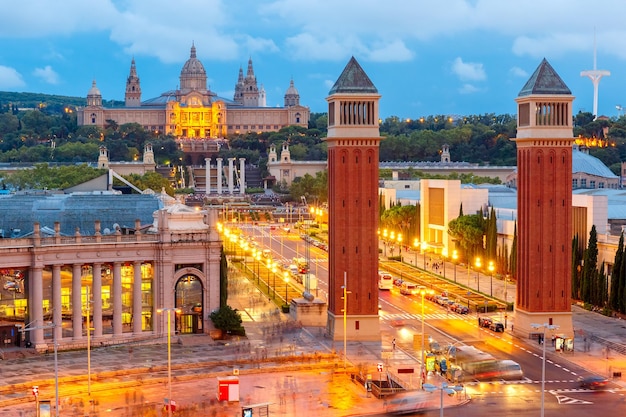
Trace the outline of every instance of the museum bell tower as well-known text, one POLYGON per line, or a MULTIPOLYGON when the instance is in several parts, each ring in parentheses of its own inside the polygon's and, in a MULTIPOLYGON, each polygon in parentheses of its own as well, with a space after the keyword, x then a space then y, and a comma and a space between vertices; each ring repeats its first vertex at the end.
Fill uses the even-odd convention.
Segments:
POLYGON ((558 326, 557 334, 573 337, 571 305, 572 198, 572 146, 574 142, 572 109, 574 97, 569 89, 548 62, 544 59, 523 88, 516 99, 518 112, 517 121, 517 137, 513 139, 517 147, 518 191, 517 198, 518 216, 517 281, 515 324, 515 333, 525 335, 544 331, 533 328, 533 324, 558 326))
POLYGON ((328 134, 325 140, 328 147, 329 254, 328 303, 327 331, 335 341, 344 338, 344 324, 346 340, 354 341, 381 341, 378 311, 378 238, 377 233, 379 212, 378 197, 379 163, 379 143, 381 139, 379 131, 379 95, 377 90, 353 56, 328 94, 328 134))

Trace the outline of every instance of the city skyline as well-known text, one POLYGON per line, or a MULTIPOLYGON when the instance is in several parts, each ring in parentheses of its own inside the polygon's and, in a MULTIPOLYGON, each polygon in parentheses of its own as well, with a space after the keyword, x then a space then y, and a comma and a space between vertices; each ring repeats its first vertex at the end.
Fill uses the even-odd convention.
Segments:
POLYGON ((85 97, 94 79, 106 100, 123 100, 125 84, 133 57, 141 83, 143 101, 178 87, 180 71, 193 43, 207 72, 209 88, 223 98, 232 99, 239 69, 246 69, 248 58, 252 59, 257 80, 266 89, 268 106, 282 106, 284 94, 292 78, 304 104, 314 112, 327 112, 326 98, 337 75, 352 55, 357 59, 381 93, 380 117, 416 118, 429 115, 516 114, 514 98, 545 56, 574 94, 574 113, 593 110, 593 86, 589 78, 581 76, 582 71, 594 69, 594 37, 597 50, 597 69, 611 71, 611 75, 603 78, 599 86, 598 114, 610 117, 620 116, 626 107, 626 48, 620 48, 626 38, 620 19, 626 12, 626 5, 609 0, 597 1, 591 9, 589 1, 531 1, 463 0, 427 1, 393 0, 382 7, 375 1, 312 2, 304 3, 293 0, 270 0, 238 2, 187 0, 181 2, 101 0, 88 3, 70 0, 53 5, 43 0, 28 0, 19 7, 9 7, 7 0, 0 0, 4 10, 0 34, 0 91, 28 92, 85 97), (585 19, 585 25, 572 23, 585 19))

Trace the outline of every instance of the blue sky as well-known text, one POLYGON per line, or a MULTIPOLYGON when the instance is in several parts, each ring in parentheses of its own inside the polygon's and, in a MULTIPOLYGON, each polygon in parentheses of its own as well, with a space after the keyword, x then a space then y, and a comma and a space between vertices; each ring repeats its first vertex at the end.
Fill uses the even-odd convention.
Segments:
POLYGON ((515 114, 515 98, 544 56, 576 96, 573 112, 593 110, 593 86, 591 80, 580 76, 581 71, 594 69, 594 32, 597 46, 597 68, 612 72, 600 81, 598 114, 613 117, 619 115, 616 105, 626 106, 626 1, 618 0, 319 0, 175 0, 0 0, 0 91, 32 92, 85 97, 94 78, 105 99, 123 100, 131 59, 135 58, 144 100, 177 88, 181 67, 189 57, 192 41, 207 72, 210 89, 223 97, 232 99, 239 68, 252 58, 257 81, 265 87, 268 106, 282 105, 284 94, 292 77, 304 103, 314 112, 327 111, 325 98, 351 56, 355 56, 381 94, 380 117, 416 118, 430 115, 515 114))

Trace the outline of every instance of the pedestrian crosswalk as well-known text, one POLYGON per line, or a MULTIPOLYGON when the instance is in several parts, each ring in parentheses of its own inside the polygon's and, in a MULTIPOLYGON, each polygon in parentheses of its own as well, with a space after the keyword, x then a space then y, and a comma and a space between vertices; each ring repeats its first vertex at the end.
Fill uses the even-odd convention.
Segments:
MULTIPOLYGON (((424 314, 424 320, 451 320, 453 319, 458 320, 468 320, 468 315, 462 315, 450 312, 443 312, 441 313, 434 313, 424 314)), ((380 319, 384 321, 410 320, 414 320, 421 321, 421 314, 402 313, 390 314, 381 313, 380 319)))

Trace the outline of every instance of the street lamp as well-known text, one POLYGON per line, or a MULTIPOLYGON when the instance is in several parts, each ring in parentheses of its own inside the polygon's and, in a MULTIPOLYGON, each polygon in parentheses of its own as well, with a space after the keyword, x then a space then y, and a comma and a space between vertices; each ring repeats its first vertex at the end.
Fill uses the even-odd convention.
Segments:
POLYGON ((272 287, 273 291, 273 297, 275 300, 276 296, 276 277, 277 267, 275 263, 273 263, 272 266, 271 270, 273 274, 273 283, 272 287))
POLYGON ((180 309, 176 308, 161 308, 156 311, 160 313, 163 312, 167 313, 167 341, 168 363, 168 396, 167 400, 168 416, 171 417, 172 415, 172 394, 171 371, 171 312, 180 313, 180 309))
POLYGON ((542 329, 542 370, 541 393, 541 408, 540 417, 544 417, 544 411, 545 389, 545 370, 546 356, 545 339, 546 329, 550 330, 554 330, 560 327, 556 325, 551 325, 547 323, 539 324, 531 323, 531 327, 534 329, 542 329))
POLYGON ((423 264, 425 270, 426 268, 426 252, 428 245, 426 241, 422 241, 421 243, 421 247, 423 254, 423 264))
POLYGON ((443 395, 445 391, 448 395, 452 395, 463 390, 463 386, 460 385, 450 386, 445 382, 443 382, 440 388, 432 384, 424 384, 424 390, 428 392, 433 392, 440 389, 440 417, 443 417, 443 395))
POLYGON ((415 266, 417 269, 417 258, 418 252, 420 245, 418 238, 415 238, 413 242, 413 245, 415 253, 415 266))
POLYGON ((419 292, 421 296, 421 357, 420 380, 420 388, 423 388, 425 377, 425 368, 424 370, 425 360, 424 352, 425 350, 425 326, 424 303, 425 295, 435 293, 432 289, 421 288, 419 292))
POLYGON ((479 271, 482 266, 481 260, 480 257, 477 257, 475 261, 475 265, 477 274, 477 292, 480 292, 480 283, 479 276, 480 272, 479 271))
MULTIPOLYGON (((38 330, 43 329, 52 329, 53 340, 54 356, 54 366, 55 388, 55 416, 59 417, 59 388, 58 365, 58 353, 57 332, 57 328, 62 326, 57 326, 54 322, 47 325, 33 327, 29 327, 31 323, 30 323, 18 331, 21 332, 26 332, 38 330)), ((39 410, 36 411, 39 413, 39 410)))
POLYGON ((495 268, 494 263, 493 261, 489 261, 488 265, 488 269, 490 273, 490 296, 493 297, 493 272, 495 268))
POLYGON ((454 281, 456 284, 457 280, 456 270, 457 266, 458 254, 457 250, 453 250, 452 257, 454 264, 454 281))
POLYGON ((260 285, 260 267, 261 255, 260 251, 257 251, 255 255, 256 265, 257 284, 260 285))
POLYGON ((402 263, 402 239, 403 241, 402 234, 398 232, 397 239, 399 250, 400 263, 401 261, 402 263))
POLYGON ((285 271, 284 272, 285 290, 285 304, 288 305, 288 288, 289 276, 289 272, 285 271))
POLYGON ((383 235, 384 253, 385 258, 387 255, 387 245, 388 231, 389 230, 385 229, 383 231, 383 235))

